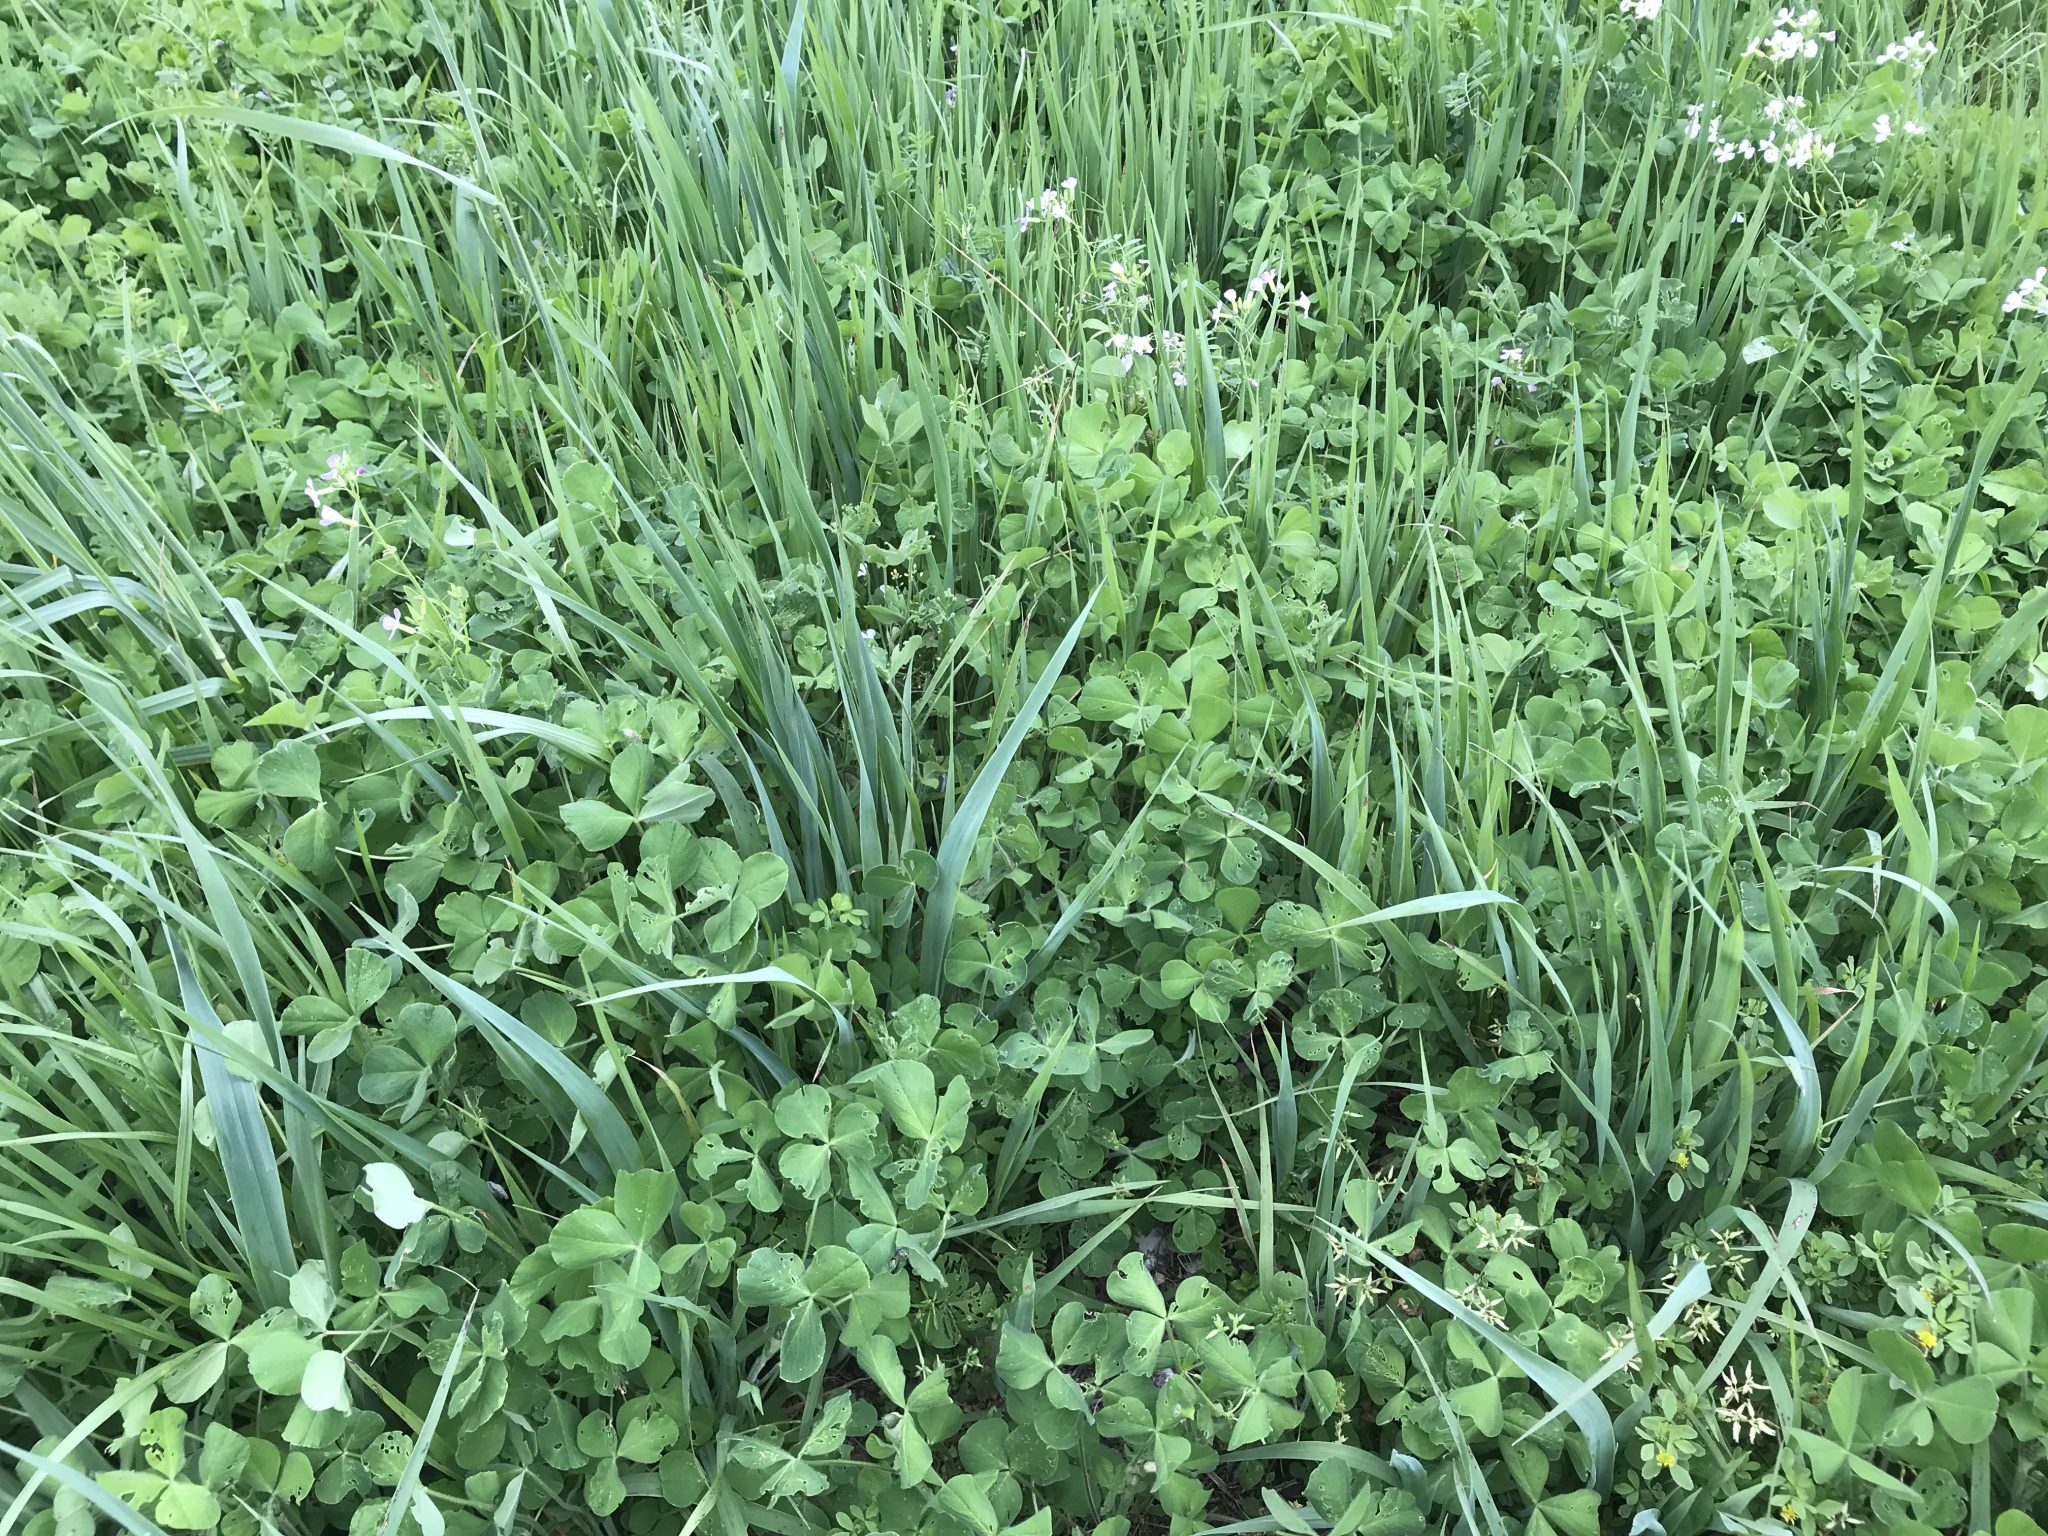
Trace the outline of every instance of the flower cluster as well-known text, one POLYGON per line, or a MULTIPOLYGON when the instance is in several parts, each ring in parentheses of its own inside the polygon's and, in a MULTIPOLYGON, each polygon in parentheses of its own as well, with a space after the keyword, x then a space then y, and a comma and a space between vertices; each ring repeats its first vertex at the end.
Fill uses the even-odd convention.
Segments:
POLYGON ((316 478, 309 476, 304 483, 304 492, 316 511, 321 526, 356 526, 356 520, 333 504, 334 499, 344 495, 354 496, 356 483, 367 473, 364 467, 353 463, 347 450, 329 455, 323 474, 316 478))
POLYGON ((1781 7, 1776 14, 1774 29, 1768 37, 1752 39, 1743 56, 1761 58, 1772 64, 1814 59, 1819 55, 1821 41, 1835 41, 1836 30, 1820 28, 1821 16, 1817 10, 1809 9, 1796 15, 1789 7, 1781 7))
POLYGON ((2024 312, 2048 319, 2048 266, 2037 268, 2034 275, 2024 279, 2006 295, 2001 308, 2007 315, 2024 312))
MULTIPOLYGON (((1122 259, 1109 262, 1109 280, 1102 286, 1101 295, 1104 304, 1116 303, 1127 280, 1139 279, 1149 272, 1151 262, 1144 258, 1138 258, 1129 266, 1122 259)), ((1153 298, 1149 291, 1139 290, 1130 300, 1140 308, 1149 307, 1153 298)))
MULTIPOLYGON (((1776 96, 1765 104, 1764 113, 1771 125, 1756 136, 1736 137, 1724 132, 1722 117, 1706 118, 1704 104, 1688 104, 1686 132, 1688 139, 1705 139, 1716 161, 1724 164, 1740 159, 1799 169, 1834 159, 1839 143, 1801 121, 1799 113, 1806 103, 1801 95, 1776 96)), ((1923 131, 1916 123, 1910 131, 1923 131)))
POLYGON ((1764 1385, 1755 1378, 1753 1365, 1745 1365, 1743 1378, 1738 1379, 1731 1367, 1722 1377, 1722 1386, 1715 1409, 1716 1415, 1727 1428, 1734 1444, 1741 1445, 1746 1437, 1752 1446, 1765 1436, 1775 1436, 1775 1425, 1761 1413, 1753 1400, 1764 1385))
MULTIPOLYGON (((1526 360, 1525 350, 1519 346, 1509 345, 1501 348, 1498 355, 1498 365, 1505 372, 1515 372, 1522 369, 1526 360)), ((1503 389, 1506 382, 1502 373, 1494 373, 1490 381, 1490 387, 1495 390, 1503 389)), ((1535 393, 1538 387, 1533 380, 1523 379, 1525 393, 1535 393)))
POLYGON ((1888 141, 1895 132, 1910 136, 1919 136, 1927 131, 1925 124, 1913 119, 1894 120, 1890 113, 1880 113, 1874 122, 1872 132, 1874 142, 1882 144, 1888 141))
POLYGON ((1506 1318, 1499 1299, 1493 1296, 1477 1279, 1455 1290, 1452 1295, 1484 1322, 1495 1328, 1503 1328, 1506 1324, 1506 1318))
POLYGON ((1186 382, 1184 369, 1185 339, 1179 332, 1162 331, 1156 334, 1139 334, 1111 333, 1107 344, 1113 352, 1129 357, 1158 356, 1171 365, 1173 381, 1176 387, 1184 387, 1186 382))
POLYGON ((1921 73, 1937 54, 1937 46, 1928 40, 1924 30, 1916 30, 1900 41, 1889 45, 1874 62, 1879 67, 1895 63, 1903 63, 1915 74, 1921 73))
MULTIPOLYGON (((1282 287, 1279 272, 1268 267, 1252 277, 1243 296, 1234 289, 1225 289, 1220 300, 1212 309, 1210 319, 1217 324, 1249 310, 1262 299, 1272 304, 1281 303, 1282 287)), ((1307 316, 1313 302, 1307 292, 1297 292, 1292 302, 1303 316, 1307 316)))
POLYGON ((1025 200, 1024 212, 1019 219, 1019 231, 1028 230, 1035 222, 1058 222, 1071 220, 1071 197, 1078 185, 1077 178, 1069 176, 1062 181, 1058 190, 1048 188, 1025 200))

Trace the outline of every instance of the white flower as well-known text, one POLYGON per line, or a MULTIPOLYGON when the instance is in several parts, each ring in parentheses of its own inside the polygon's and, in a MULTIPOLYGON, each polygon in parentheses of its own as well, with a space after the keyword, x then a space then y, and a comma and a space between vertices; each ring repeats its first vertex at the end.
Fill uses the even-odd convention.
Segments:
POLYGON ((356 522, 335 508, 322 506, 319 512, 319 521, 322 526, 338 526, 356 527, 356 522))
POLYGON ((2002 306, 2004 314, 2012 314, 2025 311, 2037 316, 2048 317, 2048 266, 2038 268, 2034 276, 2024 279, 2006 297, 2002 306))
POLYGON ((1646 22, 1655 20, 1660 14, 1663 0, 1620 0, 1619 9, 1624 16, 1632 16, 1646 22))
POLYGON ((1118 292, 1118 284, 1113 282, 1104 285, 1102 292, 1102 297, 1105 302, 1114 302, 1118 292))
POLYGON ((1064 191, 1071 192, 1077 189, 1078 183, 1077 178, 1070 176, 1062 181, 1061 186, 1064 191))
POLYGON ((1114 350, 1120 352, 1127 350, 1130 344, 1130 338, 1124 333, 1119 332, 1111 335, 1109 339, 1109 346, 1114 350))
POLYGON ((1873 125, 1873 139, 1875 143, 1882 144, 1888 141, 1893 131, 1891 118, 1889 113, 1880 113, 1873 125))
POLYGON ((1187 381, 1186 374, 1177 368, 1172 375, 1172 381, 1175 387, 1182 388, 1186 387, 1187 381))
POLYGON ((1916 234, 1910 231, 1901 237, 1890 242, 1891 249, 1903 253, 1912 253, 1916 248, 1916 234))
POLYGON ((1125 274, 1125 269, 1122 261, 1113 261, 1110 265, 1109 269, 1113 277, 1122 278, 1125 274))
POLYGON ((1148 335, 1139 335, 1131 338, 1130 347, 1135 354, 1148 355, 1154 351, 1154 338, 1148 335))
POLYGON ((403 624, 401 610, 396 607, 381 619, 381 625, 387 634, 396 635, 407 627, 403 624))
POLYGON ((1936 45, 1929 41, 1924 30, 1916 30, 1900 41, 1889 45, 1875 62, 1879 67, 1894 63, 1905 63, 1915 75, 1922 72, 1938 51, 1936 45))
POLYGON ((1902 124, 1903 132, 1909 136, 1919 136, 1927 133, 1927 126, 1923 123, 1909 119, 1902 124))
POLYGON ((1310 295, 1305 292, 1299 292, 1296 297, 1294 302, 1303 316, 1307 316, 1310 311, 1312 300, 1310 295))
POLYGON ((1518 366, 1524 361, 1525 355, 1524 348, 1510 346, 1502 348, 1499 355, 1500 361, 1505 364, 1518 366))
POLYGON ((1238 292, 1234 289, 1226 289, 1222 295, 1224 302, 1235 304, 1238 299, 1238 292))

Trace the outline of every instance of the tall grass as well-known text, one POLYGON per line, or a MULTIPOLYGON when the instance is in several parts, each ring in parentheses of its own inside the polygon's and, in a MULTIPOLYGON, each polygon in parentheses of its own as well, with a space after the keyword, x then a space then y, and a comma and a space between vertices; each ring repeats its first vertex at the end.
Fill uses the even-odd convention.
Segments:
MULTIPOLYGON (((544 1246, 549 1216, 638 1169, 682 1171, 662 1087, 608 1038, 604 999, 567 1049, 460 978, 381 852, 315 882, 279 853, 283 826, 221 830, 198 810, 219 748, 294 739, 295 648, 317 635, 383 688, 316 735, 359 733, 410 814, 459 814, 503 849, 520 921, 566 929, 582 919, 521 879, 558 834, 537 798, 613 752, 599 725, 514 706, 497 663, 524 647, 595 700, 632 691, 690 706, 709 729, 701 769, 738 846, 786 859, 793 899, 858 906, 878 936, 866 998, 809 970, 670 978, 614 956, 610 980, 741 1043, 738 1069, 769 1091, 866 1051, 894 1001, 982 991, 947 972, 962 923, 1028 886, 1045 919, 1016 974, 1035 978, 1093 917, 1157 806, 1141 793, 1026 868, 1000 842, 1020 819, 1018 757, 1093 675, 1127 675, 1181 598, 1162 574, 1164 501, 1114 529, 1061 434, 1099 391, 1078 365, 1075 319, 1096 278, 1086 236, 1123 235, 1159 318, 1192 338, 1183 384, 1107 387, 1152 443, 1181 431, 1219 560, 1239 731, 1258 778, 1198 791, 1332 927, 1325 940, 1426 1019, 1411 1078, 1244 1041, 1245 1092, 1210 1090, 1232 1221, 1258 1278, 1297 1262, 1320 1288, 1347 1184, 1377 1178, 1386 1229, 1422 1210, 1428 1178, 1347 1135, 1354 1109, 1492 1061, 1504 1022, 1555 1072, 1557 1117, 1643 1253, 1685 1224, 1786 1223, 1917 1081, 1931 976, 1971 960, 1943 878, 1956 829, 1932 804, 1949 583, 1987 474, 2027 429, 2039 367, 1989 348, 1957 377, 1984 400, 1932 579, 1872 623, 1868 422, 1843 346, 1886 352, 1881 318, 1761 217, 1730 240, 1732 181, 1671 170, 1681 102, 1646 107, 1621 141, 1602 59, 1551 47, 1570 6, 1356 3, 1296 14, 1205 0, 1146 6, 475 4, 423 12, 410 76, 341 77, 348 106, 153 101, 102 135, 156 166, 180 249, 158 301, 248 394, 282 367, 223 321, 223 294, 269 333, 347 308, 345 344, 300 329, 285 362, 378 369, 377 447, 425 548, 474 527, 529 599, 504 639, 431 673, 350 596, 330 602, 265 562, 306 509, 281 452, 251 429, 232 484, 152 382, 77 378, 31 334, 9 334, 0 375, 0 642, 10 714, 5 943, 43 958, 0 1004, 0 1291, 34 1320, 0 1321, 0 1437, 89 1448, 122 1412, 119 1372, 165 1371, 195 1347, 186 1302, 209 1273, 277 1306, 302 1262, 340 1265, 339 1167, 392 1161, 426 1184, 434 1149, 351 1104, 279 1013, 293 999, 344 996, 355 945, 425 976, 545 1115, 484 1136, 497 1172, 467 1189, 494 1244, 544 1246), (1546 269, 1541 303, 1617 327, 1632 378, 1561 384, 1548 462, 1522 466, 1560 508, 1532 518, 1524 571, 1582 559, 1601 571, 1595 663, 1617 679, 1639 794, 1593 817, 1544 777, 1531 703, 1464 571, 1502 493, 1488 360, 1444 339, 1488 332, 1506 214, 1541 197, 1579 248, 1546 269), (1842 491, 1777 551, 1801 714, 1828 719, 1852 670, 1866 682, 1853 729, 1760 776, 1744 508, 1718 488, 1714 446, 1672 426, 1650 374, 1665 351, 1728 358, 1708 414, 1720 435, 1805 464, 1815 416, 1834 413, 1842 491), (1210 304, 1283 249, 1359 386, 1316 449, 1286 447, 1309 396, 1241 400, 1197 337, 1210 304), (1316 219, 1254 207, 1255 170, 1324 123, 1339 96, 1370 121, 1316 219), (1369 256, 1385 169, 1455 163, 1464 191, 1421 261, 1369 256), (1325 612, 1284 612, 1264 577, 1305 499, 1331 538, 1325 612), (897 630, 873 638, 876 498, 916 501, 921 532, 886 571, 897 630), (1767 373, 1740 363, 1759 314, 1798 310, 1812 331, 1767 373), (1026 198, 1071 176, 1076 220, 1018 228, 1026 198), (1681 1130, 1711 1177, 1663 1195, 1681 1130), (1300 91, 1275 86, 1274 50, 1300 54, 1300 91), (1869 914, 1855 954, 1836 941, 1845 906, 1869 914), (1866 991, 1845 1009, 1830 991, 1845 963, 1866 991), (1659 590, 1675 548, 1699 564, 1659 590)), ((1926 8, 1869 0, 1841 18, 1846 52, 1931 25, 1944 49, 1925 89, 1968 143, 1944 187, 1901 180, 1871 197, 1991 269, 2041 234, 2042 54, 2038 20, 1999 0, 1926 8)), ((1063 1092, 1046 1069, 1001 1140, 985 1226, 1173 1213, 1123 1190, 1038 1215, 1023 1171, 1063 1092)), ((724 1316, 668 1329, 704 1391, 735 1416, 765 1348, 724 1316)), ((1699 0, 1658 36, 1672 77, 1739 69, 1752 9, 1699 0)), ((1762 1229, 1771 1275, 1733 1315, 1721 1353, 1808 1310, 1780 1237, 1762 1229)), ((1508 1350, 1612 1470, 1617 1430, 1596 1392, 1508 1350)), ((119 18, 16 1, 17 32, 109 37, 119 18)), ((1287 326, 1258 338, 1249 367, 1277 381, 1317 333, 1287 326)), ((1396 1253, 1374 1254, 1445 1314, 1495 1332, 1396 1253)), ((2022 606, 1986 647, 2010 659, 2040 610, 2022 606)), ((606 968, 584 949, 584 971, 526 980, 569 997, 606 968)), ((10 1532, 31 1506, 28 1471, 0 1480, 10 1532)), ((335 577, 347 595, 381 557, 362 546, 335 577)), ((1996 1106, 2030 1093, 2037 1039, 1996 1106)), ((120 192, 82 196, 95 221, 120 217, 120 192)), ((1676 1316, 1646 1297, 1646 1340, 1676 1316)))

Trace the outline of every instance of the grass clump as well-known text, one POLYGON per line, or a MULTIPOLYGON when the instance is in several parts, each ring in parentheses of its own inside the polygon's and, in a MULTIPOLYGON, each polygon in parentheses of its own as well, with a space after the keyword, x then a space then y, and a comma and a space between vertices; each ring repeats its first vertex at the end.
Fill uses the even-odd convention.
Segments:
POLYGON ((20 0, 0 21, 0 771, 0 1533, 904 1532, 926 1536, 2041 1531, 2048 1342, 2048 650, 2043 29, 2027 5, 1877 1, 1800 14, 1710 0, 904 5, 171 0, 147 9, 20 0))

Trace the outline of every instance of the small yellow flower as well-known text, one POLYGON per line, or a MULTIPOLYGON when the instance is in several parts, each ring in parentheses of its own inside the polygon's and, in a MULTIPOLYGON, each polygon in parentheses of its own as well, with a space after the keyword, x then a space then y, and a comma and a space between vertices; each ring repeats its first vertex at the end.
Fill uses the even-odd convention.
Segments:
POLYGON ((1779 1512, 1781 1519, 1790 1522, 1798 1519, 1798 1509, 1793 1503, 1787 1502, 1780 1508, 1779 1512))
POLYGON ((1689 1168, 1691 1162, 1690 1153, 1681 1150, 1674 1156, 1674 1164, 1681 1169, 1689 1168))
POLYGON ((1675 1465, 1676 1458, 1674 1453, 1667 1449, 1658 1451, 1655 1456, 1655 1461, 1658 1467, 1667 1469, 1675 1465))
POLYGON ((1923 1351, 1931 1351, 1939 1342, 1937 1333, 1929 1326, 1923 1325, 1914 1333, 1915 1340, 1923 1351))

